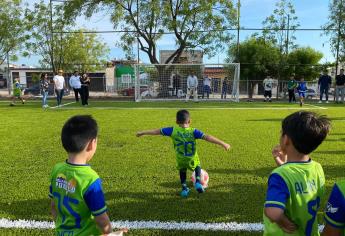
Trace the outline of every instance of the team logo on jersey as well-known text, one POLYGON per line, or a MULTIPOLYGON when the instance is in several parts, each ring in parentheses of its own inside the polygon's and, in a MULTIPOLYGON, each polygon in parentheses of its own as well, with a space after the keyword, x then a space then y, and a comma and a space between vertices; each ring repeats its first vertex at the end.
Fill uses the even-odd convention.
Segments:
POLYGON ((58 174, 56 180, 56 187, 62 189, 63 189, 67 192, 72 193, 74 193, 76 188, 77 183, 75 179, 72 179, 68 181, 65 175, 63 174, 58 174))
POLYGON ((328 202, 326 206, 326 210, 325 211, 329 213, 336 213, 338 210, 338 208, 335 208, 331 206, 333 205, 328 202))

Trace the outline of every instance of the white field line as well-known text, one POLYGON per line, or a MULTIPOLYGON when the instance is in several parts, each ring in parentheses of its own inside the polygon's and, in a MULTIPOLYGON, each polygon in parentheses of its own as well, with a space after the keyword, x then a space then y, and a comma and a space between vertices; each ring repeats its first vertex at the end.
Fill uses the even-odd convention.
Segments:
MULTIPOLYGON (((240 231, 255 232, 263 231, 263 223, 241 223, 233 222, 213 223, 191 222, 179 222, 173 221, 169 222, 153 221, 113 221, 112 224, 113 228, 143 229, 170 230, 190 230, 213 231, 240 231)), ((3 218, 0 218, 0 228, 31 229, 54 229, 54 223, 46 221, 24 220, 11 220, 3 218)), ((322 231, 323 227, 324 226, 320 225, 318 230, 322 231)))
POLYGON ((316 108, 321 109, 328 109, 328 108, 315 105, 309 104, 303 104, 305 105, 316 108))
MULTIPOLYGON (((191 107, 189 108, 183 107, 183 109, 192 110, 314 110, 327 109, 329 108, 320 107, 316 106, 314 107, 262 107, 191 107)), ((182 107, 112 107, 108 106, 110 107, 89 107, 85 109, 107 110, 163 110, 178 109, 182 109, 182 107)), ((73 110, 84 109, 83 107, 64 107, 63 109, 73 110)))
POLYGON ((71 104, 74 104, 76 102, 68 102, 70 103, 66 103, 59 106, 50 107, 50 109, 60 108, 71 104))

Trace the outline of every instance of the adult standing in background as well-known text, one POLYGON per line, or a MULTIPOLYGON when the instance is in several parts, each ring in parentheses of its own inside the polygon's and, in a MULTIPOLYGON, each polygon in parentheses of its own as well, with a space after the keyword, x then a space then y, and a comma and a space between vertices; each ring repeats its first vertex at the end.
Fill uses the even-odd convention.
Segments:
POLYGON ((227 78, 225 78, 223 79, 222 88, 221 99, 226 99, 227 92, 228 88, 228 84, 229 82, 227 78))
POLYGON ((264 102, 267 102, 267 98, 268 96, 268 100, 269 102, 273 101, 271 100, 272 94, 273 84, 273 80, 269 75, 267 76, 266 77, 263 82, 264 88, 264 98, 265 98, 264 102))
POLYGON ((328 92, 331 85, 332 81, 331 77, 328 75, 328 71, 326 69, 323 73, 323 75, 321 75, 318 81, 318 88, 320 92, 320 99, 319 103, 322 103, 323 95, 324 93, 326 97, 326 103, 330 103, 328 101, 328 92))
POLYGON ((197 94, 198 83, 198 79, 194 72, 192 72, 187 78, 187 90, 186 101, 187 103, 191 95, 192 92, 194 100, 195 101, 199 100, 198 99, 197 94))
POLYGON ((55 75, 53 79, 54 83, 54 90, 56 95, 57 101, 57 106, 61 106, 62 100, 64 94, 64 90, 66 87, 65 78, 64 80, 63 74, 63 70, 59 69, 58 71, 58 75, 55 75))
POLYGON ((295 79, 294 75, 293 73, 290 77, 290 81, 289 79, 287 86, 288 86, 288 93, 289 99, 289 103, 294 102, 296 102, 295 91, 296 87, 297 89, 298 84, 295 79))
POLYGON ((46 73, 42 73, 40 79, 40 86, 42 97, 42 107, 45 108, 50 107, 47 104, 47 100, 49 89, 49 83, 48 74, 46 73))
POLYGON ((345 84, 345 80, 344 69, 341 69, 340 72, 340 74, 336 76, 336 88, 335 92, 336 98, 336 103, 340 102, 339 101, 339 96, 341 92, 341 103, 345 102, 344 101, 345 84))
POLYGON ((90 79, 88 76, 88 74, 84 73, 81 78, 81 93, 82 105, 84 106, 88 106, 89 93, 90 79))
POLYGON ((202 97, 204 100, 204 95, 206 91, 207 99, 209 99, 209 95, 211 90, 211 78, 210 78, 206 75, 203 81, 203 93, 202 97))
POLYGON ((74 71, 73 75, 70 77, 69 84, 71 88, 73 88, 75 96, 75 101, 78 102, 79 102, 79 97, 78 95, 79 93, 81 97, 81 84, 80 77, 78 71, 74 71))

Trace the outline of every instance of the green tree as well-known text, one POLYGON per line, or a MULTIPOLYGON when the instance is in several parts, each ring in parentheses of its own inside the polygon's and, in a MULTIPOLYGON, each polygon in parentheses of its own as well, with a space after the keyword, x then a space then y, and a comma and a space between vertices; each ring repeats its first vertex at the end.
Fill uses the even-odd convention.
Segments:
POLYGON ((16 52, 20 47, 23 41, 25 41, 23 22, 23 11, 21 3, 21 0, 1 0, 0 3, 0 61, 0 65, 4 63, 8 55, 12 56, 12 60, 16 58, 16 52))
POLYGON ((235 12, 232 1, 226 0, 162 0, 138 1, 140 6, 136 6, 136 1, 130 0, 87 0, 83 1, 77 0, 72 0, 67 2, 64 7, 66 16, 72 17, 78 12, 83 11, 87 17, 100 10, 105 8, 112 12, 112 22, 115 29, 124 31, 121 37, 121 43, 124 49, 131 54, 132 44, 139 40, 140 50, 147 54, 151 63, 158 64, 159 62, 157 51, 157 41, 162 38, 164 32, 173 32, 173 36, 175 40, 176 48, 175 52, 163 63, 174 63, 178 62, 181 55, 184 50, 189 50, 202 49, 206 55, 213 55, 224 47, 223 43, 229 41, 230 37, 229 31, 224 31, 225 28, 230 28, 235 22, 235 12))
MULTIPOLYGON (((278 68, 280 56, 279 48, 270 41, 266 41, 262 38, 252 37, 240 43, 240 54, 239 58, 241 63, 240 74, 240 80, 250 80, 250 84, 249 95, 251 97, 253 93, 253 89, 256 84, 263 80, 266 75, 276 76, 278 72, 278 68)), ((231 62, 236 57, 237 51, 237 45, 232 45, 228 52, 227 62, 231 62)))
POLYGON ((286 53, 284 54, 288 54, 289 49, 296 47, 295 42, 296 38, 293 34, 299 25, 293 4, 290 0, 281 0, 276 3, 276 7, 271 15, 266 18, 263 22, 263 25, 265 29, 262 34, 265 40, 270 40, 279 47, 281 54, 286 53))
POLYGON ((312 80, 318 77, 320 72, 321 68, 319 65, 320 60, 322 59, 323 55, 321 52, 317 51, 310 47, 301 47, 303 48, 299 48, 292 50, 288 56, 289 70, 285 72, 287 72, 287 74, 295 73, 297 78, 304 76, 305 80, 312 80))
MULTIPOLYGON (((345 59, 345 13, 344 9, 345 5, 345 1, 343 0, 331 0, 329 6, 329 11, 328 22, 323 27, 325 30, 326 35, 330 36, 330 39, 331 49, 334 55, 340 59, 338 60, 344 63, 345 59), (337 56, 337 52, 338 52, 338 56, 337 56)), ((337 66, 338 65, 338 61, 337 60, 336 65, 337 66)))
POLYGON ((26 9, 26 24, 30 40, 26 42, 26 55, 34 54, 41 56, 40 63, 42 67, 51 67, 55 74, 60 68, 66 71, 72 71, 76 69, 84 71, 92 71, 105 67, 107 56, 109 53, 109 48, 98 38, 96 34, 92 33, 85 34, 82 30, 78 30, 71 34, 55 33, 52 35, 51 31, 53 26, 54 32, 61 32, 71 30, 75 23, 65 20, 63 17, 63 10, 61 5, 54 6, 53 13, 53 22, 51 21, 50 12, 50 7, 43 1, 35 4, 33 9, 26 9))

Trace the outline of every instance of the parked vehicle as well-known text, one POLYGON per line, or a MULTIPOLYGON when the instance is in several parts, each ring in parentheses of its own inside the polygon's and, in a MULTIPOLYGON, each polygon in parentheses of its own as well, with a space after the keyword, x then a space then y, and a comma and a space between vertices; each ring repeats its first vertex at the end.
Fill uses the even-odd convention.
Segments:
MULTIPOLYGON (((313 89, 307 89, 305 96, 307 99, 312 99, 317 96, 317 92, 313 89)), ((299 98, 299 94, 297 91, 295 94, 296 98, 299 98)))
MULTIPOLYGON (((121 90, 119 93, 124 96, 129 96, 134 97, 135 93, 135 88, 133 85, 132 87, 121 90)), ((147 85, 144 85, 140 86, 140 94, 142 94, 144 92, 149 90, 148 86, 147 85)))

